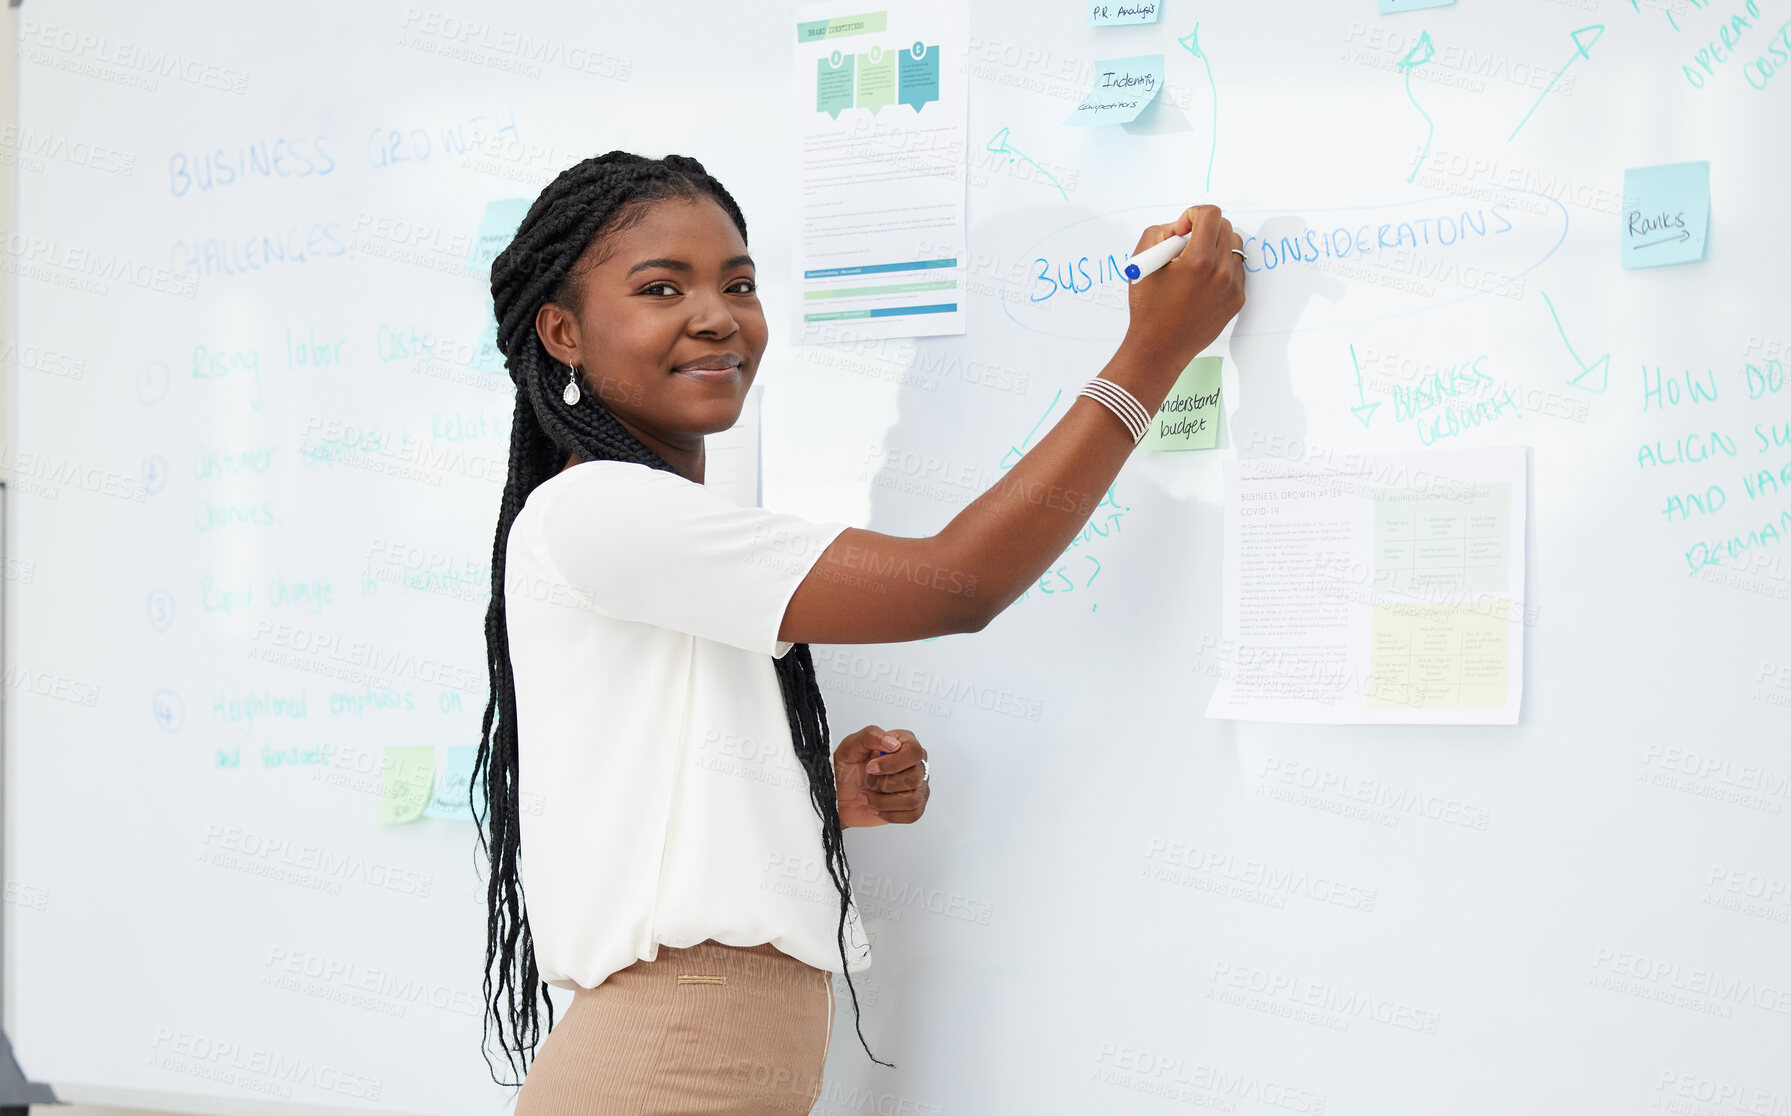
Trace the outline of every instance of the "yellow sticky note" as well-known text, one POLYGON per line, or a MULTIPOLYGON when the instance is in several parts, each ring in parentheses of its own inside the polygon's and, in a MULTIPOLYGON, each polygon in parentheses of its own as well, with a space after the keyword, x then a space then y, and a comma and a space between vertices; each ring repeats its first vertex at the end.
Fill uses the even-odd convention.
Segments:
POLYGON ((1220 410, 1221 358, 1217 356, 1195 357, 1184 369, 1151 422, 1151 426, 1141 444, 1142 448, 1161 451, 1211 449, 1216 446, 1220 410))
POLYGON ((434 790, 436 765, 434 746, 389 746, 385 749, 379 812, 379 824, 399 824, 413 821, 422 816, 434 790))

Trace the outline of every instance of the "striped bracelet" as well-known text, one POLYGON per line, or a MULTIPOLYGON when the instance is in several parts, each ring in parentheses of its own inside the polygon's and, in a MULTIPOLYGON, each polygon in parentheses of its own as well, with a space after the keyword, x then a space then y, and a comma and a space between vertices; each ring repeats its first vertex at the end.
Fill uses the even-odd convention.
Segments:
POLYGON ((1135 447, 1149 430, 1150 415, 1136 398, 1120 385, 1097 376, 1086 384, 1078 394, 1089 397, 1105 406, 1119 418, 1132 436, 1135 447))

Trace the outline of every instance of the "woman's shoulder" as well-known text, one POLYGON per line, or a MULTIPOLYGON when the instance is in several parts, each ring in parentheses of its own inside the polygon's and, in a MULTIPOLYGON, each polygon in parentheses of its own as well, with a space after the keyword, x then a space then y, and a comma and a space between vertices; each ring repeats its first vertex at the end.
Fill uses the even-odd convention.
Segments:
POLYGON ((692 482, 674 473, 631 462, 608 460, 590 460, 565 468, 536 487, 525 500, 523 511, 532 506, 543 507, 556 501, 564 494, 575 493, 580 500, 624 500, 634 494, 692 482))

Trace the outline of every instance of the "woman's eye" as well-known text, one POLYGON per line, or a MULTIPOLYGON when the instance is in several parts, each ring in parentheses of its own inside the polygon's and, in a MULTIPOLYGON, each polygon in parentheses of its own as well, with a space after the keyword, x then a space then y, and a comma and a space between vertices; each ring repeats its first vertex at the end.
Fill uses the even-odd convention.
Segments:
POLYGON ((730 285, 729 289, 741 294, 754 293, 756 290, 756 281, 749 279, 741 279, 730 285))
POLYGON ((662 289, 669 294, 676 294, 678 293, 674 285, 663 281, 650 284, 642 289, 642 293, 654 293, 662 289))

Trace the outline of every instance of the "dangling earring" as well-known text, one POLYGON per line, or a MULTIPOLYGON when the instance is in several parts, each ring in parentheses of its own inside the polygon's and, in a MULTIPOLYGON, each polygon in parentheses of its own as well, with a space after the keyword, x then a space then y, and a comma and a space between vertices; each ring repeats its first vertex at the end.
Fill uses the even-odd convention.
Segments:
POLYGON ((562 394, 563 401, 569 407, 574 406, 579 402, 581 395, 577 375, 576 365, 568 364, 569 374, 569 381, 562 394))

